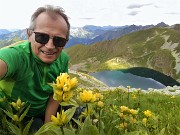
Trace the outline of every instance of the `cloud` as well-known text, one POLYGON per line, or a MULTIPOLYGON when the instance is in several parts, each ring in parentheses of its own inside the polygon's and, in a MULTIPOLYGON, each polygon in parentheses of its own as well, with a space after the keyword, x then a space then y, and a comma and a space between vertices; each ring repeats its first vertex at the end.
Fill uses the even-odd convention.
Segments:
POLYGON ((149 4, 132 4, 127 7, 129 9, 140 8, 144 6, 149 6, 154 4, 151 3, 149 4))
POLYGON ((138 11, 133 11, 127 14, 133 16, 134 16, 138 14, 140 12, 138 11))
POLYGON ((176 15, 180 15, 180 13, 174 12, 168 12, 170 13, 166 13, 164 14, 176 15))
POLYGON ((78 18, 80 19, 87 20, 91 20, 96 18, 78 18))

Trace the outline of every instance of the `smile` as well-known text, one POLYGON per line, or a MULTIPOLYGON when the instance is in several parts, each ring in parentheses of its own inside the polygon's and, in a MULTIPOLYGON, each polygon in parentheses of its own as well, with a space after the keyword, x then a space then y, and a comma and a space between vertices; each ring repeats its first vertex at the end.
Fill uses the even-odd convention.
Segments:
POLYGON ((41 50, 41 52, 47 55, 54 55, 56 53, 54 52, 46 52, 41 50))

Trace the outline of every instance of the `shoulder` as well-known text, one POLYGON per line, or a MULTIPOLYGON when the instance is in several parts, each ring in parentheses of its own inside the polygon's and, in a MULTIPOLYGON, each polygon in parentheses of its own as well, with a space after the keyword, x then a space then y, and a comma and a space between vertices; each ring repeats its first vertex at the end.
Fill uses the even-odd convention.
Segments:
POLYGON ((29 42, 25 41, 21 41, 19 42, 18 42, 14 44, 4 47, 0 49, 0 54, 3 53, 9 52, 10 55, 10 52, 13 56, 14 52, 16 54, 17 53, 18 54, 26 52, 29 52, 29 42))

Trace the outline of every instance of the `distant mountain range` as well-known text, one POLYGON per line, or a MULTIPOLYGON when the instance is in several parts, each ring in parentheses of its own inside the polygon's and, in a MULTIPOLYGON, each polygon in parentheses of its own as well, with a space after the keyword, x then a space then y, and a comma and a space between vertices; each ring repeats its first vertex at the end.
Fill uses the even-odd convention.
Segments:
MULTIPOLYGON (((72 27, 70 31, 70 39, 66 46, 66 48, 78 44, 82 44, 87 45, 102 41, 109 40, 121 37, 122 36, 129 33, 145 29, 148 29, 154 27, 169 27, 169 25, 168 25, 163 22, 160 23, 156 25, 137 26, 135 25, 117 26, 102 26, 104 27, 99 26, 87 25, 83 27, 72 27)), ((27 40, 26 29, 20 30, 13 30, 0 29, 0 47, 6 46, 16 42, 20 40, 27 40)))

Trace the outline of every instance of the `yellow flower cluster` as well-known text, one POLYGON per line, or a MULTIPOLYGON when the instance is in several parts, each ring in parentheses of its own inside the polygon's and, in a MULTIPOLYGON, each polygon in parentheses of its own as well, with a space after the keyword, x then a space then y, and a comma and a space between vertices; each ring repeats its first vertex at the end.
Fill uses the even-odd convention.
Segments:
POLYGON ((75 86, 76 86, 78 82, 76 77, 75 77, 71 79, 70 80, 70 76, 66 73, 60 73, 60 77, 59 75, 56 79, 56 83, 51 84, 52 88, 53 86, 54 93, 53 98, 56 100, 60 102, 64 101, 68 101, 72 98, 73 94, 73 88, 75 88, 75 86))
POLYGON ((146 117, 152 117, 153 115, 153 113, 149 110, 147 110, 143 112, 146 117))
POLYGON ((58 126, 62 126, 67 123, 67 117, 63 109, 62 111, 59 115, 59 112, 57 112, 57 117, 56 117, 52 115, 51 114, 51 119, 54 124, 58 126))
POLYGON ((152 122, 156 122, 157 120, 153 112, 149 110, 144 111, 143 113, 145 117, 145 118, 142 119, 142 123, 146 126, 149 127, 150 126, 151 127, 152 122))
POLYGON ((90 103, 92 103, 96 101, 96 95, 94 94, 93 93, 91 90, 87 91, 88 90, 83 90, 83 92, 80 92, 80 98, 81 102, 88 103, 92 102, 90 103))
POLYGON ((137 122, 136 115, 138 114, 138 110, 127 108, 129 107, 124 106, 120 106, 120 109, 119 116, 123 122, 124 123, 120 123, 119 128, 122 129, 127 128, 128 124, 128 123, 132 123, 132 124, 137 122))
POLYGON ((20 98, 17 98, 19 99, 15 102, 17 103, 13 102, 11 104, 16 111, 17 109, 17 111, 21 109, 25 104, 25 102, 22 102, 20 98))

